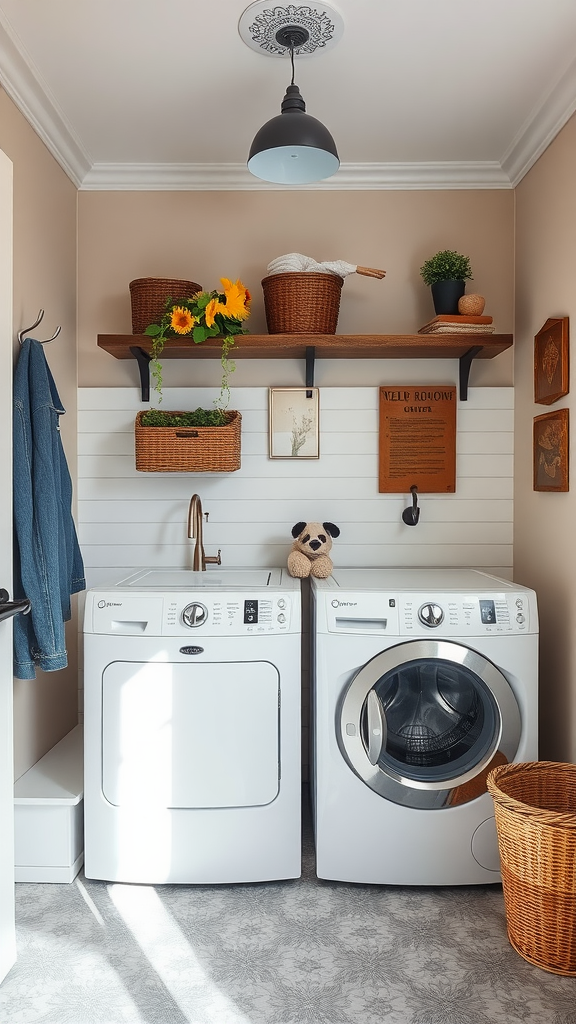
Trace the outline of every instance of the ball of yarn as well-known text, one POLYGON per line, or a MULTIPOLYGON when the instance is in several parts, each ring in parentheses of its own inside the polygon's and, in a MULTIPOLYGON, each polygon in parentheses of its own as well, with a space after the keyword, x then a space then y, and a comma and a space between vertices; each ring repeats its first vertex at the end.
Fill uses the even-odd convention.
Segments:
POLYGON ((482 315, 485 305, 485 299, 483 296, 476 294, 466 294, 458 300, 458 312, 462 315, 473 316, 482 315))

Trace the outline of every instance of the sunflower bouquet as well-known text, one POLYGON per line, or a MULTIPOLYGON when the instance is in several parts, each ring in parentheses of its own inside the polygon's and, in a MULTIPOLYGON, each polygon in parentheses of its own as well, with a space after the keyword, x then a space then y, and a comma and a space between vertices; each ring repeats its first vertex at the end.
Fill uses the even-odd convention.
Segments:
POLYGON ((156 382, 155 389, 162 401, 162 370, 160 359, 166 339, 171 337, 190 336, 192 343, 199 344, 211 337, 222 336, 222 378, 220 395, 215 404, 224 412, 229 402, 229 377, 236 367, 229 357, 235 335, 248 333, 242 325, 250 313, 251 295, 240 280, 233 282, 226 278, 221 278, 222 291, 200 291, 186 299, 181 299, 175 304, 170 297, 166 302, 165 311, 159 324, 150 324, 143 333, 152 338, 151 371, 156 382))

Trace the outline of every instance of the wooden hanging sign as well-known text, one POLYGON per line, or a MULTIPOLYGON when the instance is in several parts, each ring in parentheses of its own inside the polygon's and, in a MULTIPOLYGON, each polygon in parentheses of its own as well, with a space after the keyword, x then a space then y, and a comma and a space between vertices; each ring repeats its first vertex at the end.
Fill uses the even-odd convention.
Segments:
POLYGON ((409 493, 411 487, 416 486, 419 492, 439 493, 456 492, 456 417, 457 395, 456 387, 449 385, 396 386, 380 387, 379 422, 379 493, 409 493))

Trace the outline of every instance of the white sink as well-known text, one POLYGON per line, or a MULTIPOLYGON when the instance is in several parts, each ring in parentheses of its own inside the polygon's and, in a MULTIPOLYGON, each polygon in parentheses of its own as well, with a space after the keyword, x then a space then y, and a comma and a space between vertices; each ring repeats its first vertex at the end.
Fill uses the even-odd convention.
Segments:
POLYGON ((120 586, 126 586, 149 590, 157 589, 166 590, 194 590, 200 588, 226 588, 243 587, 251 589, 280 585, 281 570, 277 568, 267 569, 229 568, 209 568, 204 572, 178 568, 143 570, 121 581, 120 586))

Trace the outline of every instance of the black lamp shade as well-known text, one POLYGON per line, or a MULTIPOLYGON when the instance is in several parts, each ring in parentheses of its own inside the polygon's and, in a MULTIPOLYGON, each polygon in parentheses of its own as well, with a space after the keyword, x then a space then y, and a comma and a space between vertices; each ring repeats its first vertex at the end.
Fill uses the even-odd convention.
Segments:
POLYGON ((340 162, 334 141, 330 133, 320 121, 306 113, 304 101, 296 85, 289 85, 282 104, 282 113, 264 124, 253 140, 248 159, 248 168, 256 177, 276 183, 303 184, 318 181, 331 176, 337 171, 340 162))

